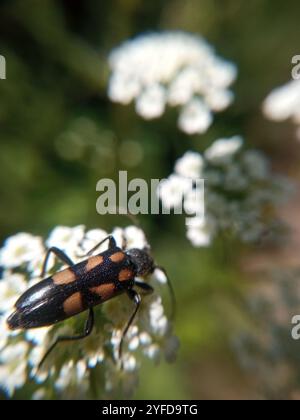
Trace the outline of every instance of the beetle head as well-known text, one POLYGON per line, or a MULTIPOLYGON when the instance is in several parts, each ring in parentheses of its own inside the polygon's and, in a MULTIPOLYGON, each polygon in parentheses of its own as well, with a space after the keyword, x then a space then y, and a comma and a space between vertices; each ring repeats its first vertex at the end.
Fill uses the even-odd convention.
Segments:
POLYGON ((150 255, 147 249, 142 249, 134 248, 129 250, 125 253, 127 254, 134 265, 138 276, 146 276, 154 271, 154 261, 152 257, 150 255))

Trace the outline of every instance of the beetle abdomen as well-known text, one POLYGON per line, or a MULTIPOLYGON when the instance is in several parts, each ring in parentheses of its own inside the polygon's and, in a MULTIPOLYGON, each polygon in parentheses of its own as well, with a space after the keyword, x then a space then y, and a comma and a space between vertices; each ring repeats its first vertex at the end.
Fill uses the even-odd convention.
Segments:
MULTIPOLYGON (((25 329, 39 327, 49 325, 57 322, 66 318, 66 314, 63 309, 63 303, 66 299, 66 291, 61 286, 55 285, 52 278, 50 277, 36 284, 26 291, 18 300, 15 305, 16 311, 6 320, 10 329, 25 329)), ((68 293, 72 293, 71 289, 68 293)))
POLYGON ((17 329, 25 329, 41 327, 51 325, 68 317, 62 312, 62 307, 57 305, 57 303, 53 304, 50 300, 45 300, 33 305, 29 306, 22 309, 16 309, 10 316, 7 320, 7 323, 10 329, 14 330, 17 329))

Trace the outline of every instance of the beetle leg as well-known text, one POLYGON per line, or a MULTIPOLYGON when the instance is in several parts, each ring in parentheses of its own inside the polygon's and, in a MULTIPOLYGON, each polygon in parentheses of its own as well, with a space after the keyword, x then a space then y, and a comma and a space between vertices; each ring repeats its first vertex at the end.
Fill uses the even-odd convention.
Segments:
POLYGON ((47 250, 47 251, 43 265, 41 275, 42 279, 45 276, 47 265, 49 258, 51 253, 55 254, 56 257, 69 266, 73 266, 74 264, 70 258, 60 249, 56 247, 52 247, 47 250))
POLYGON ((38 370, 39 370, 45 361, 48 356, 56 346, 58 343, 66 341, 75 341, 83 339, 90 335, 93 329, 94 323, 94 315, 93 308, 89 308, 89 314, 87 319, 85 323, 84 331, 81 335, 73 336, 59 336, 56 340, 49 348, 43 357, 38 366, 38 370))
POLYGON ((78 256, 79 258, 88 257, 86 256, 91 256, 96 250, 98 248, 104 243, 107 241, 109 241, 109 249, 111 248, 115 248, 116 246, 116 242, 113 236, 111 235, 109 235, 97 244, 90 250, 89 249, 88 253, 82 256, 78 256))
POLYGON ((136 280, 134 281, 134 285, 138 287, 144 291, 146 295, 153 293, 154 291, 153 287, 146 283, 142 281, 136 280))
POLYGON ((128 289, 130 290, 127 290, 128 297, 134 302, 135 306, 135 308, 128 321, 123 331, 121 339, 119 346, 118 357, 121 362, 121 367, 122 365, 122 354, 124 339, 129 329, 133 322, 138 311, 140 307, 141 302, 141 298, 139 294, 135 291, 132 289, 128 289))
POLYGON ((156 265, 154 269, 157 269, 161 271, 165 276, 167 281, 167 285, 169 289, 171 301, 171 319, 174 319, 176 310, 176 300, 174 290, 172 286, 172 284, 169 277, 168 276, 166 271, 163 267, 157 266, 156 265))

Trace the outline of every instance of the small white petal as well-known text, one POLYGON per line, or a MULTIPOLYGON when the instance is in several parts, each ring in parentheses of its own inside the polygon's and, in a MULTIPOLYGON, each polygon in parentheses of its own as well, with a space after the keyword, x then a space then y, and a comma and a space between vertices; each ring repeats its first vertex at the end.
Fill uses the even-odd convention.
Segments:
POLYGON ((135 357, 131 355, 127 354, 123 356, 123 369, 128 372, 132 372, 136 369, 137 365, 137 363, 135 357))
POLYGON ((198 153, 189 151, 184 154, 181 158, 176 161, 175 167, 175 171, 177 174, 187 178, 192 178, 194 179, 199 178, 202 176, 202 172, 204 163, 203 157, 198 153))
POLYGON ((149 333, 148 333, 144 331, 145 332, 142 332, 139 336, 139 340, 141 344, 141 345, 146 346, 150 345, 152 341, 152 339, 149 333))
POLYGON ((205 97, 205 102, 213 111, 218 112, 225 110, 233 101, 234 97, 232 92, 227 90, 212 90, 206 94, 205 97))
POLYGON ((156 268, 158 269, 155 269, 154 273, 154 277, 158 282, 162 284, 166 284, 167 282, 167 277, 165 273, 160 269, 156 268))
POLYGON ((139 338, 140 337, 136 336, 134 337, 129 341, 128 348, 130 351, 134 351, 138 348, 139 344, 139 338))
POLYGON ((84 361, 80 360, 82 361, 77 362, 76 367, 77 379, 79 382, 82 381, 82 380, 85 375, 87 371, 87 367, 84 361))
POLYGON ((205 157, 207 160, 209 162, 216 165, 224 164, 228 164, 231 160, 234 155, 240 150, 243 144, 243 140, 240 136, 236 136, 228 139, 221 139, 216 141, 207 149, 205 153, 205 157))
POLYGON ((160 349, 158 345, 154 344, 152 344, 144 349, 144 354, 149 358, 153 360, 158 361, 160 357, 160 349))
POLYGON ((206 132, 212 123, 213 118, 211 113, 208 107, 199 99, 194 99, 182 108, 179 118, 178 124, 180 129, 190 135, 195 134, 202 134, 206 132))
POLYGON ((146 119, 153 119, 158 117, 162 115, 165 109, 166 97, 165 89, 161 86, 157 85, 149 86, 145 91, 141 93, 137 99, 136 104, 136 110, 139 115, 146 119))
POLYGON ((237 76, 237 70, 236 66, 232 63, 228 62, 224 60, 214 59, 209 62, 206 69, 209 76, 212 81, 213 86, 223 89, 228 87, 233 83, 237 76))
POLYGON ((109 84, 108 93, 109 98, 114 102, 118 102, 125 105, 129 104, 141 91, 141 86, 137 79, 121 74, 116 74, 111 77, 109 84))
POLYGON ((263 106, 263 110, 266 116, 271 119, 277 121, 283 121, 294 116, 298 111, 300 104, 300 80, 291 81, 283 86, 275 89, 269 95, 264 102, 263 106))
POLYGON ((189 223, 187 226, 187 237, 195 247, 206 247, 210 245, 214 236, 215 232, 215 226, 212 221, 205 219, 194 217, 196 218, 189 219, 189 223))

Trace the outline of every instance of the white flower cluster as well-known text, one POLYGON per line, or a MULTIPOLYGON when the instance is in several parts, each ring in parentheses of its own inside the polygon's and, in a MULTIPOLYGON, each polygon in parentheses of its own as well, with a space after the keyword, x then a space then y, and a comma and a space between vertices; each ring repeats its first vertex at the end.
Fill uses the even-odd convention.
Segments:
MULTIPOLYGON (((130 394, 137 383, 139 366, 141 362, 138 352, 151 359, 158 361, 163 355, 168 360, 174 359, 178 346, 178 340, 172 333, 171 324, 165 314, 161 298, 157 293, 143 299, 141 309, 126 337, 123 355, 123 370, 113 361, 116 356, 124 324, 133 310, 132 304, 125 295, 111 300, 95 309, 95 327, 90 337, 77 342, 61 344, 51 353, 39 372, 36 367, 50 345, 58 335, 74 335, 82 330, 86 313, 49 327, 20 331, 8 331, 6 320, 13 310, 13 306, 22 293, 31 286, 41 280, 39 277, 43 260, 45 256, 45 247, 41 238, 25 233, 20 233, 7 239, 0 253, 0 264, 4 270, 0 285, 0 388, 11 397, 32 378, 36 384, 32 399, 43 399, 56 397, 69 398, 79 397, 84 398, 102 398, 120 388, 120 383, 123 388, 124 395, 130 394)), ((57 226, 52 232, 44 244, 48 247, 55 246, 61 248, 75 262, 82 260, 79 256, 87 252, 108 235, 105 231, 98 229, 86 231, 83 225, 72 228, 57 226)), ((147 244, 144 232, 133 225, 124 229, 116 228, 112 234, 120 247, 126 238, 128 248, 144 248, 147 244)), ((63 267, 53 258, 49 262, 47 275, 63 267)), ((151 280, 157 283, 163 283, 167 280, 161 271, 156 270, 151 280)), ((103 244, 98 253, 106 249, 108 244, 103 244)))
POLYGON ((273 90, 265 100, 263 105, 263 109, 264 113, 269 119, 274 120, 279 122, 290 119, 298 126, 297 132, 297 136, 300 141, 300 80, 292 80, 286 84, 273 90))
POLYGON ((265 216, 267 208, 274 206, 284 196, 285 186, 281 178, 272 174, 268 162, 261 152, 254 150, 242 151, 243 140, 239 135, 232 138, 216 140, 202 155, 195 152, 188 152, 176 162, 174 173, 162 183, 158 193, 165 208, 174 208, 184 200, 184 209, 196 214, 196 208, 205 207, 205 217, 196 216, 189 219, 187 225, 187 237, 194 246, 199 247, 209 246, 218 233, 230 232, 244 242, 257 242, 266 231, 270 222, 265 216), (204 203, 199 203, 199 196, 193 192, 194 186, 189 179, 204 179, 205 186, 204 203))
POLYGON ((149 33, 128 41, 112 51, 109 57, 109 61, 112 72, 107 93, 112 101, 127 104, 135 100, 136 112, 145 119, 159 118, 164 112, 167 105, 180 107, 180 114, 178 122, 179 128, 188 134, 205 133, 213 121, 213 113, 222 111, 228 107, 233 100, 233 95, 229 88, 236 78, 237 73, 235 65, 217 56, 213 48, 201 37, 179 31, 157 33, 149 33))

